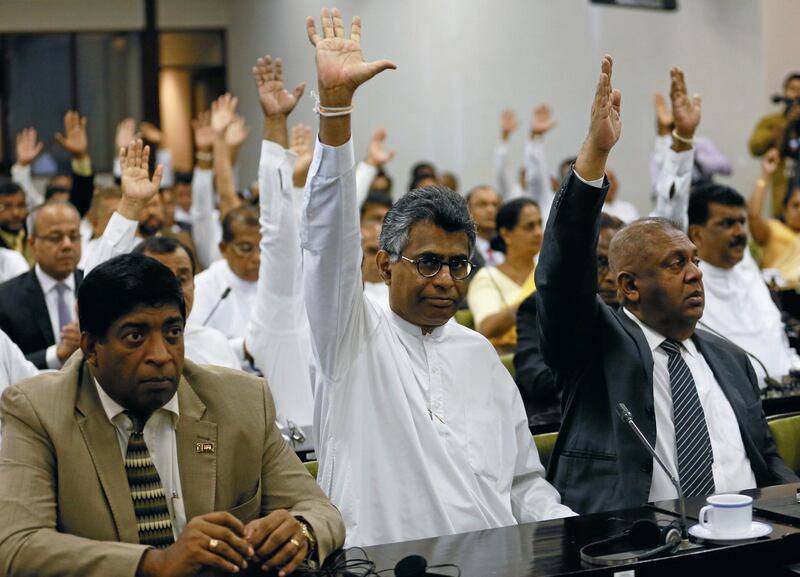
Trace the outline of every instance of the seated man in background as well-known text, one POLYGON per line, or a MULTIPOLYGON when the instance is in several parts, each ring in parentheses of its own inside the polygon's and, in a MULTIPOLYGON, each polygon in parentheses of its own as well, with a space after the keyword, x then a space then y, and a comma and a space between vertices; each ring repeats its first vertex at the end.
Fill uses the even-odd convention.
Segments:
POLYGON ((317 35, 312 17, 308 21, 308 37, 315 46, 321 111, 319 137, 307 183, 302 227, 305 298, 317 366, 315 427, 319 438, 319 482, 343 513, 351 546, 411 540, 569 515, 573 512, 561 505, 558 493, 546 482, 517 388, 486 338, 456 323, 449 323, 465 294, 472 265, 469 258, 475 243, 474 224, 461 195, 435 185, 405 194, 387 213, 381 233, 378 263, 383 280, 389 285, 390 310, 383 310, 364 297, 350 115, 327 115, 325 110, 350 108, 355 87, 394 64, 387 61, 363 63, 359 42, 361 27, 357 16, 347 38, 339 11, 322 9, 324 39, 317 35))
POLYGON ((31 231, 28 242, 36 263, 33 269, 0 285, 0 327, 19 347, 30 361, 40 369, 58 369, 79 346, 79 332, 74 310, 75 296, 83 277, 83 271, 77 267, 81 254, 80 217, 75 207, 68 203, 53 203, 44 204, 33 213, 31 231))
POLYGON ((479 185, 470 190, 465 197, 470 214, 475 224, 477 232, 475 251, 472 257, 477 269, 486 266, 496 266, 502 263, 504 259, 504 254, 491 248, 491 241, 496 233, 496 219, 502 200, 498 192, 488 185, 479 185))
POLYGON ((646 218, 622 228, 611 240, 609 251, 610 270, 616 279, 621 309, 610 308, 598 298, 596 245, 599 220, 608 183, 604 177, 606 161, 621 132, 620 93, 611 86, 612 59, 604 57, 592 108, 589 132, 572 171, 563 184, 552 209, 536 274, 538 323, 544 360, 553 371, 563 396, 564 417, 547 473, 567 504, 582 513, 641 506, 644 502, 678 497, 667 476, 617 414, 617 403, 625 403, 651 446, 679 480, 687 497, 797 481, 797 477, 781 460, 763 415, 756 378, 746 354, 728 341, 694 328, 703 314, 704 292, 696 246, 672 223, 662 218, 646 218))
POLYGON ((275 408, 264 381, 236 371, 198 366, 184 359, 183 332, 185 309, 180 283, 166 266, 144 255, 124 255, 101 264, 88 275, 79 293, 81 349, 60 372, 40 376, 7 388, 0 403, 3 441, 0 458, 0 573, 10 576, 194 575, 207 567, 232 574, 258 562, 264 570, 279 568, 288 575, 306 558, 322 560, 344 540, 341 517, 282 438, 275 424, 275 408))
MULTIPOLYGON (((519 307, 517 314, 517 325, 518 345, 513 359, 515 370, 515 380, 520 391, 531 426, 561 423, 561 392, 556 385, 554 374, 545 363, 542 353, 537 322, 536 293, 526 298, 519 307)), ((601 213, 597 246, 597 278, 598 294, 605 304, 614 308, 618 308, 616 280, 609 268, 608 253, 611 240, 616 232, 625 225, 619 218, 601 213)))
POLYGON ((24 191, 19 185, 4 178, 0 183, 0 247, 15 251, 25 258, 26 262, 31 266, 36 263, 31 246, 28 241, 28 234, 26 228, 26 219, 29 213, 24 191))

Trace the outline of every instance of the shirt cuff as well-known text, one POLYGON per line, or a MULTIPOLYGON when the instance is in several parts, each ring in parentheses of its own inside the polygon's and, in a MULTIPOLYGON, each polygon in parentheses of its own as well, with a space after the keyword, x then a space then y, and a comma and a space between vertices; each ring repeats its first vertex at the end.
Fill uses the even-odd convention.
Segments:
POLYGON ((138 224, 138 222, 127 218, 115 211, 112 215, 102 236, 113 246, 117 246, 126 234, 130 235, 130 247, 125 252, 132 250, 135 239, 135 235, 138 224))
POLYGON ((336 178, 341 176, 352 170, 355 165, 354 157, 353 142, 351 137, 346 143, 339 146, 330 146, 322 143, 317 139, 314 155, 318 167, 316 171, 316 175, 324 178, 336 178))
POLYGON ((601 178, 590 181, 588 181, 581 176, 573 166, 573 171, 576 177, 583 183, 596 188, 602 188, 605 179, 605 175, 601 178))
POLYGON ((57 352, 57 345, 50 345, 46 350, 46 364, 48 369, 53 369, 57 370, 61 368, 62 364, 58 357, 57 352))
POLYGON ((92 168, 91 157, 87 156, 80 159, 73 158, 71 163, 72 171, 74 174, 87 177, 92 175, 92 168))
POLYGON ((282 163, 288 160, 293 165, 296 158, 295 154, 272 141, 266 140, 262 140, 261 152, 259 166, 266 166, 274 168, 280 167, 282 163))

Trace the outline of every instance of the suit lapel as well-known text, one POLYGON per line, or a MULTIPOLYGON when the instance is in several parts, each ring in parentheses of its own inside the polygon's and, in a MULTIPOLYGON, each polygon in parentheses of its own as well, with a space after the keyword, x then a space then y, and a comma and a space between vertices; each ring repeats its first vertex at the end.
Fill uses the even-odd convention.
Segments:
POLYGON ((88 368, 81 355, 79 354, 71 360, 81 363, 79 370, 80 382, 76 407, 78 424, 98 475, 115 522, 120 541, 130 543, 138 543, 138 534, 136 520, 123 459, 117 439, 116 429, 109 421, 104 411, 88 368))
POLYGON ((744 422, 744 415, 743 410, 746 404, 739 389, 733 384, 737 378, 731 370, 731 367, 724 360, 712 342, 704 338, 696 331, 692 339, 700 352, 711 369, 719 385, 730 404, 740 424, 744 422))
POLYGON ((651 391, 653 383, 653 361, 652 352, 642 331, 638 325, 628 317, 621 306, 614 313, 620 321, 621 325, 634 341, 636 345, 642 365, 643 365, 651 391))
POLYGON ((25 286, 26 294, 27 298, 24 299, 30 311, 32 321, 35 322, 47 346, 55 344, 56 340, 50 320, 50 316, 48 311, 44 294, 33 269, 27 275, 25 286))
POLYGON ((217 463, 217 424, 208 420, 201 420, 206 412, 206 407, 183 376, 178 391, 180 417, 177 424, 176 433, 180 477, 187 522, 195 516, 215 511, 217 463))

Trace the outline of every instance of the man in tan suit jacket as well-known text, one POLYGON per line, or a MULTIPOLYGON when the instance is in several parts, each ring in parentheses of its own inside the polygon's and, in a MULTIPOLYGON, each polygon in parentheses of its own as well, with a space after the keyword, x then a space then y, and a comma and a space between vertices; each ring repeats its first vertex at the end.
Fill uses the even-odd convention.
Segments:
MULTIPOLYGON (((83 352, 78 351, 60 371, 31 378, 6 389, 1 401, 2 441, 0 461, 0 575, 72 576, 191 575, 209 567, 234 574, 257 562, 288 574, 307 556, 320 562, 345 541, 342 519, 276 429, 274 404, 264 381, 241 372, 183 361, 182 325, 185 314, 179 283, 165 266, 144 255, 124 255, 98 266, 87 278, 79 296, 83 352), (185 524, 175 543, 159 550, 139 544, 139 530, 117 428, 108 415, 106 395, 123 408, 154 415, 176 396, 178 408, 173 431, 185 524), (105 330, 94 328, 98 318, 106 316, 105 330)), ((145 427, 144 435, 156 466, 158 462, 145 427)), ((173 500, 170 513, 176 523, 176 504, 173 500)))

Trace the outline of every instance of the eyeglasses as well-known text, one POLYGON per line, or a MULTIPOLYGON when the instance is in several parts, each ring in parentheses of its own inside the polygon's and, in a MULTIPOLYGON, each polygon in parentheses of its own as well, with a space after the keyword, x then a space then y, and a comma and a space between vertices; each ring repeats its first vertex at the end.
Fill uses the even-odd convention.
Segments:
POLYGON ((467 258, 452 258, 445 262, 436 257, 430 256, 422 256, 415 259, 411 259, 402 255, 397 255, 402 259, 415 265, 419 274, 426 278, 431 278, 436 276, 440 271, 443 265, 448 265, 451 277, 455 280, 463 280, 469 277, 474 269, 474 265, 467 258))
POLYGON ((81 236, 79 232, 74 232, 70 233, 54 233, 47 235, 42 236, 36 235, 35 238, 44 242, 55 244, 60 244, 66 238, 70 240, 70 242, 74 244, 80 242, 81 236))
POLYGON ((229 245, 232 249, 238 256, 243 257, 249 256, 259 249, 258 245, 250 243, 234 243, 229 245))

